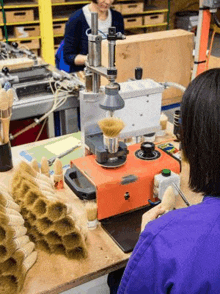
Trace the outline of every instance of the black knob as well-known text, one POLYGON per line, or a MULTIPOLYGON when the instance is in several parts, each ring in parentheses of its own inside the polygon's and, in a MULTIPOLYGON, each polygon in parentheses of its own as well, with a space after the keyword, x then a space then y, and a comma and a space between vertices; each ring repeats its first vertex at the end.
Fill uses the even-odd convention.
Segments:
POLYGON ((4 75, 8 75, 9 73, 9 68, 8 67, 4 67, 2 68, 2 72, 4 75))
POLYGON ((141 149, 143 152, 143 157, 145 157, 149 158, 154 157, 154 153, 155 147, 154 143, 150 142, 145 142, 141 144, 141 149))
POLYGON ((143 69, 140 67, 136 67, 135 70, 135 79, 137 80, 141 80, 142 79, 143 69))
POLYGON ((125 200, 127 200, 131 197, 130 196, 129 192, 126 192, 124 196, 125 200))
POLYGON ((16 42, 12 42, 11 45, 13 47, 16 49, 18 48, 18 43, 16 42))

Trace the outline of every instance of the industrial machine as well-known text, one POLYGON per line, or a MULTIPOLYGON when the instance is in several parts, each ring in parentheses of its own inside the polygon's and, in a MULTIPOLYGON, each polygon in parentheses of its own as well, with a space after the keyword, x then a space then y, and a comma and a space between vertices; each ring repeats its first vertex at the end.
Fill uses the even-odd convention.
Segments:
MULTIPOLYGON (((79 107, 79 102, 78 98, 80 89, 84 88, 84 84, 73 74, 69 74, 59 70, 50 65, 45 63, 29 50, 18 47, 16 43, 8 44, 0 41, 0 67, 2 66, 0 73, 0 86, 5 87, 12 86, 15 91, 15 99, 13 105, 13 109, 12 120, 35 118, 42 115, 42 118, 35 120, 37 124, 39 123, 54 111, 59 111, 61 125, 59 126, 61 135, 78 131, 77 118, 77 107, 79 107), (73 117, 75 117, 75 121, 73 123, 73 117), (26 66, 22 63, 26 63, 26 66)), ((54 136, 54 133, 49 133, 49 137, 54 136)), ((54 126, 52 119, 50 125, 54 126)))
POLYGON ((149 201, 155 202, 153 195, 154 176, 167 167, 175 173, 180 173, 180 162, 155 146, 151 142, 145 142, 139 143, 140 138, 144 135, 160 130, 161 103, 164 86, 150 79, 136 79, 119 84, 115 82, 117 74, 115 66, 115 45, 118 38, 122 39, 123 35, 115 33, 115 28, 110 28, 107 36, 109 47, 109 64, 108 68, 101 67, 101 44, 102 38, 98 33, 97 15, 92 12, 92 28, 89 37, 89 49, 88 60, 86 64, 86 88, 80 92, 81 129, 82 135, 82 142, 85 156, 72 161, 71 168, 66 171, 65 178, 66 183, 81 200, 91 200, 96 199, 99 219, 103 227, 125 252, 131 251, 135 245, 140 232, 141 216, 149 207, 149 201), (98 122, 105 117, 118 117, 124 121, 125 127, 118 136, 107 140, 99 126, 98 122), (100 75, 107 77, 109 82, 104 88, 100 86, 100 75), (135 137, 137 143, 127 146, 125 141, 135 137))

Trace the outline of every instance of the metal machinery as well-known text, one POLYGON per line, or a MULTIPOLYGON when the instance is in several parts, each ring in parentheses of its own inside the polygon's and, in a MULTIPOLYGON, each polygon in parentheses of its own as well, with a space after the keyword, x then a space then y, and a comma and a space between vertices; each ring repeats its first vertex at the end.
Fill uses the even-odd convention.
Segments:
POLYGON ((213 15, 214 20, 218 27, 220 27, 220 23, 216 15, 217 10, 220 6, 220 0, 200 0, 199 2, 200 6, 199 11, 199 18, 197 31, 196 42, 195 53, 194 66, 193 70, 192 79, 193 79, 199 74, 206 70, 206 54, 208 46, 209 35, 211 19, 212 15, 213 15))
POLYGON ((88 60, 86 64, 86 88, 80 92, 81 129, 82 133, 82 140, 85 156, 72 161, 71 168, 66 171, 65 180, 68 185, 80 199, 85 200, 97 199, 98 217, 103 227, 126 253, 132 250, 139 236, 142 213, 149 209, 148 200, 157 201, 153 197, 153 187, 154 175, 160 173, 163 168, 168 168, 177 173, 180 173, 180 165, 178 161, 163 151, 155 147, 153 143, 145 142, 141 144, 137 143, 127 146, 125 140, 134 136, 138 140, 141 136, 160 130, 161 103, 164 86, 150 79, 138 80, 133 80, 119 84, 115 82, 117 74, 115 66, 115 50, 116 40, 124 38, 121 34, 116 34, 115 28, 110 28, 107 36, 109 49, 109 64, 108 68, 101 66, 101 44, 102 38, 98 33, 98 21, 97 14, 92 13, 92 28, 89 37, 89 49, 88 60), (127 125, 118 136, 106 142, 102 132, 98 125, 98 120, 107 117, 119 116, 127 125), (100 87, 100 75, 107 77, 109 83, 104 87, 100 87))
MULTIPOLYGON (((13 104, 13 109, 12 120, 23 119, 43 115, 44 119, 45 114, 55 111, 59 111, 62 123, 61 128, 62 134, 78 131, 77 120, 77 107, 79 107, 79 102, 78 97, 80 89, 84 88, 84 84, 75 76, 59 70, 48 64, 39 62, 39 60, 35 54, 28 50, 19 48, 15 42, 10 45, 0 41, 0 54, 6 63, 6 67, 3 67, 0 73, 0 84, 3 86, 9 83, 14 89, 16 94, 16 98, 13 104), (33 65, 25 68, 9 69, 7 67, 7 60, 17 60, 25 56, 33 61, 33 65), (67 121, 71 118, 71 122, 67 121), (73 122, 74 117, 75 117, 75 121, 73 122)), ((50 137, 55 136, 51 132, 50 137)), ((52 125, 53 127, 53 121, 51 121, 52 125)))

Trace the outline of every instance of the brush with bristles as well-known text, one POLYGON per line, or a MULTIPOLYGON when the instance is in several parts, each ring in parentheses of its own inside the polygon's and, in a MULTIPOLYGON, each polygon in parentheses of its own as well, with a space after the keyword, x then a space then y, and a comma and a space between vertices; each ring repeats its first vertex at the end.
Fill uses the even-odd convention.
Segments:
POLYGON ((15 210, 19 212, 20 210, 19 204, 18 206, 14 201, 13 198, 10 198, 6 195, 5 194, 0 192, 0 204, 6 208, 14 209, 15 210))
POLYGON ((94 229, 96 228, 98 223, 97 216, 97 205, 96 201, 86 201, 85 206, 87 218, 88 222, 87 223, 89 229, 94 229))
POLYGON ((55 222, 54 223, 54 230, 61 236, 65 235, 72 232, 75 228, 75 225, 76 221, 72 215, 69 215, 55 222))
POLYGON ((66 249, 66 254, 67 258, 72 259, 76 259, 78 260, 86 258, 88 255, 88 253, 86 247, 82 246, 76 246, 75 248, 71 249, 66 249))
POLYGON ((18 184, 19 180, 19 177, 21 181, 25 180, 29 182, 29 183, 33 185, 37 188, 43 191, 47 191, 53 193, 56 191, 51 187, 51 185, 46 182, 39 179, 33 177, 28 173, 26 171, 22 171, 18 173, 20 174, 18 175, 16 175, 16 180, 18 184))
POLYGON ((57 201, 53 203, 49 203, 47 209, 47 217, 52 221, 56 221, 64 217, 68 214, 72 212, 72 208, 71 205, 62 203, 61 201, 57 201))
POLYGON ((16 210, 9 208, 7 208, 0 204, 0 213, 2 213, 8 215, 9 214, 10 215, 14 215, 21 216, 21 214, 16 210))
POLYGON ((8 112, 8 99, 7 94, 5 90, 6 89, 0 89, 0 100, 1 124, 1 133, 2 143, 5 144, 9 142, 9 128, 10 116, 8 112))
POLYGON ((17 238, 24 236, 27 232, 27 228, 22 225, 20 226, 15 225, 15 226, 0 224, 0 244, 2 244, 2 243, 12 239, 17 238))
POLYGON ((52 253, 51 248, 47 241, 46 242, 45 238, 41 238, 43 239, 37 241, 36 246, 37 248, 48 253, 49 254, 51 254, 52 253))
POLYGON ((60 255, 64 255, 66 254, 66 250, 65 246, 61 243, 59 244, 50 244, 50 248, 52 253, 55 254, 60 255))
POLYGON ((46 217, 42 217, 44 218, 37 219, 35 224, 36 226, 36 227, 40 233, 45 235, 49 233, 50 231, 54 229, 54 225, 53 222, 46 217))
POLYGON ((33 242, 29 242, 14 252, 11 257, 4 262, 0 264, 0 273, 9 274, 13 274, 20 270, 21 266, 25 259, 26 258, 32 253, 35 247, 35 245, 33 242))
POLYGON ((32 176, 38 179, 42 179, 40 180, 45 181, 53 187, 53 183, 51 179, 46 176, 46 175, 38 173, 27 163, 23 161, 22 161, 19 166, 19 169, 24 170, 32 176))
POLYGON ((15 239, 8 240, 4 242, 0 245, 0 262, 4 262, 6 260, 18 249, 22 247, 30 241, 29 237, 26 235, 25 235, 18 238, 13 238, 15 239))
POLYGON ((12 275, 8 274, 10 275, 0 276, 0 293, 3 294, 18 294, 19 284, 17 279, 16 276, 12 275))
POLYGON ((36 190, 37 188, 34 184, 27 180, 25 180, 23 179, 21 183, 20 188, 18 188, 18 190, 13 195, 16 201, 16 202, 20 204, 24 202, 25 196, 28 192, 28 191, 32 190, 36 190))
POLYGON ((61 163, 60 159, 56 158, 56 159, 54 163, 54 177, 53 175, 54 184, 55 188, 59 189, 63 189, 64 187, 64 181, 63 172, 62 161, 61 163))
POLYGON ((48 177, 50 177, 50 169, 47 158, 46 157, 42 157, 41 162, 41 174, 43 174, 47 176, 48 177))
POLYGON ((53 245, 62 243, 62 239, 60 235, 54 230, 51 231, 43 237, 45 238, 45 239, 51 247, 51 243, 53 245))
POLYGON ((21 267, 21 271, 17 272, 16 274, 18 281, 18 291, 21 291, 22 288, 24 283, 25 278, 27 273, 33 266, 37 260, 37 253, 38 252, 34 251, 26 258, 25 258, 24 262, 23 262, 21 267))
POLYGON ((113 138, 117 137, 121 131, 125 126, 124 122, 120 119, 115 117, 108 117, 110 118, 105 118, 99 121, 98 124, 103 133, 106 137, 113 138))
POLYGON ((40 233, 35 225, 33 225, 28 231, 28 236, 30 237, 34 237, 30 239, 34 239, 35 240, 35 244, 38 240, 42 239, 43 234, 40 233))
POLYGON ((80 245, 81 244, 83 240, 81 235, 77 229, 74 229, 72 232, 66 235, 62 236, 62 242, 65 247, 65 248, 70 249, 75 248, 75 247, 80 245))
POLYGON ((36 159, 33 159, 30 164, 31 167, 38 173, 40 173, 40 170, 39 165, 36 159))
POLYGON ((37 217, 36 216, 35 214, 30 211, 29 211, 27 215, 27 221, 31 224, 29 225, 34 226, 36 222, 37 217))
POLYGON ((22 225, 24 224, 24 220, 22 216, 20 215, 21 216, 15 215, 7 215, 3 213, 0 212, 0 223, 6 225, 10 225, 14 226, 16 225, 20 226, 18 225, 22 225))
POLYGON ((33 205, 38 199, 43 197, 42 193, 40 193, 40 191, 32 189, 30 190, 26 193, 23 204, 23 207, 28 211, 30 208, 30 211, 33 205))
POLYGON ((45 197, 42 197, 37 199, 33 206, 32 211, 36 216, 37 218, 41 217, 41 218, 46 216, 49 202, 45 197))

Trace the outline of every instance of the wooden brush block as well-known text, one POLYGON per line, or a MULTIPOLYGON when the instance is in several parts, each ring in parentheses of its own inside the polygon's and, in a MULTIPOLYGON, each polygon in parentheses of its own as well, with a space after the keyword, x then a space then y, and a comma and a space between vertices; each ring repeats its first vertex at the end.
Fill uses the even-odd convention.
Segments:
POLYGON ((17 59, 12 59, 0 60, 0 70, 5 66, 9 68, 9 70, 14 70, 22 68, 26 68, 30 67, 34 65, 34 61, 28 58, 15 58, 17 59))
MULTIPOLYGON (((190 83, 191 73, 192 55, 194 43, 193 39, 194 34, 187 31, 177 29, 179 30, 172 30, 127 36, 125 40, 118 40, 116 43, 116 67, 118 71, 117 82, 124 82, 131 78, 134 78, 134 72, 136 67, 143 67, 143 78, 149 78, 159 82, 176 82, 186 87, 190 83)), ((162 104, 166 105, 179 102, 182 96, 182 92, 178 89, 170 88, 163 91, 163 97, 162 104)), ((102 41, 102 62, 103 66, 108 66, 108 41, 102 41)), ((102 78, 102 85, 107 84, 107 79, 102 78)))

